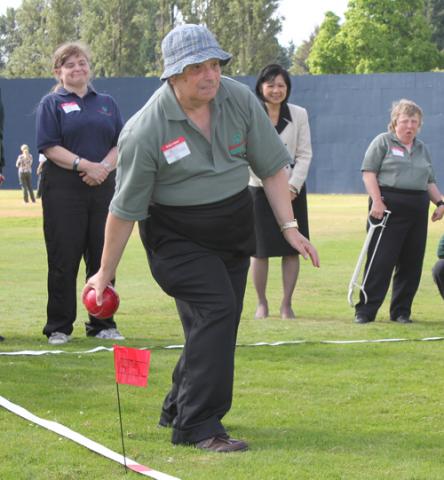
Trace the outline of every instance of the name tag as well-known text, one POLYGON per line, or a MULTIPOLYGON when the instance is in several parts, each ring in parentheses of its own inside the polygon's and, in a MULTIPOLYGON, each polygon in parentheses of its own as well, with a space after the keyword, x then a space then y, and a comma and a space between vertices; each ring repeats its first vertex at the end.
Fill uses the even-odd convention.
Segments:
POLYGON ((62 103, 61 106, 65 113, 70 113, 74 111, 79 111, 81 110, 79 106, 76 102, 64 102, 66 103, 62 103))
POLYGON ((391 150, 393 155, 401 157, 404 157, 404 150, 398 147, 392 147, 392 149, 391 150))
POLYGON ((161 147, 161 151, 162 151, 168 164, 171 164, 183 158, 191 153, 189 148, 186 142, 185 137, 182 136, 166 144, 161 147))

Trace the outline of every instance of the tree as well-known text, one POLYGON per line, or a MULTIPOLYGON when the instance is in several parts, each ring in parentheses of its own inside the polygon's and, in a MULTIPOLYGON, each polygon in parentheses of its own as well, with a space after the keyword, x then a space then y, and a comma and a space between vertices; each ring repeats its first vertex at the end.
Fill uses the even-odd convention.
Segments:
POLYGON ((444 49, 444 0, 426 0, 425 5, 425 13, 427 20, 432 32, 432 40, 437 46, 440 51, 444 49))
POLYGON ((300 46, 295 50, 292 56, 292 61, 290 71, 291 75, 302 75, 310 73, 309 65, 308 65, 307 61, 315 40, 315 39, 319 32, 319 27, 316 27, 314 31, 310 35, 309 40, 304 40, 300 46))
POLYGON ((0 71, 3 71, 12 53, 20 44, 20 39, 17 31, 16 10, 12 8, 7 8, 5 15, 0 16, 0 71))
POLYGON ((437 48, 431 40, 431 31, 424 14, 424 0, 350 0, 348 8, 345 14, 346 20, 342 26, 335 25, 335 20, 332 13, 325 21, 315 41, 308 60, 311 73, 367 73, 413 71, 430 71, 440 65, 440 56, 437 48))
POLYGON ((340 19, 335 13, 328 11, 325 15, 324 19, 315 38, 306 62, 308 66, 310 73, 315 74, 331 73, 335 74, 348 73, 348 67, 347 50, 344 45, 343 40, 339 35, 341 28, 339 23, 340 19))
POLYGON ((50 47, 48 46, 46 26, 46 11, 47 4, 45 0, 23 0, 21 7, 16 10, 15 19, 15 30, 16 34, 15 39, 17 46, 11 51, 3 73, 6 77, 26 77, 30 78, 41 77, 47 77, 51 71, 51 64, 50 47))
MULTIPOLYGON (((142 59, 139 53, 145 38, 145 29, 149 28, 148 12, 152 13, 150 1, 134 0, 130 2, 125 0, 109 0, 105 3, 101 0, 82 0, 82 19, 80 32, 82 40, 90 46, 92 52, 94 72, 96 76, 130 76, 143 74, 149 59, 142 59)), ((155 45, 150 45, 153 49, 155 45)))
POLYGON ((286 70, 290 70, 290 68, 292 64, 292 60, 295 54, 296 47, 293 41, 290 41, 288 47, 284 47, 280 45, 279 44, 279 49, 280 53, 278 53, 277 59, 277 63, 284 67, 286 70))
POLYGON ((282 48, 279 44, 276 37, 281 29, 281 18, 276 16, 278 5, 278 0, 194 0, 180 2, 180 10, 185 22, 205 24, 215 35, 222 47, 233 55, 233 59, 224 70, 227 74, 236 75, 254 75, 265 65, 282 59, 282 48))
POLYGON ((439 63, 439 54, 437 48, 431 41, 431 32, 424 15, 424 0, 399 0, 395 2, 391 0, 351 0, 346 15, 347 20, 342 30, 350 57, 351 66, 356 73, 408 71, 428 71, 436 67, 439 63))
POLYGON ((45 9, 47 38, 50 49, 54 50, 58 46, 65 42, 77 40, 80 37, 79 26, 81 15, 81 4, 80 0, 49 0, 45 9))
POLYGON ((78 39, 78 24, 80 12, 80 5, 78 0, 24 0, 21 7, 16 10, 8 9, 5 16, 0 17, 0 27, 2 44, 3 74, 8 77, 47 77, 51 75, 51 56, 54 49, 64 41, 78 39))
POLYGON ((62 42, 80 39, 90 46, 93 58, 93 70, 97 76, 124 76, 159 75, 163 67, 161 55, 161 39, 180 21, 206 24, 215 34, 223 48, 233 54, 233 60, 225 72, 237 75, 254 74, 267 63, 279 61, 288 62, 288 52, 278 44, 276 36, 281 28, 281 19, 275 15, 279 0, 67 0, 23 0, 22 6, 15 11, 11 8, 6 15, 0 17, 0 63, 1 73, 8 76, 45 77, 51 73, 51 55, 62 42))

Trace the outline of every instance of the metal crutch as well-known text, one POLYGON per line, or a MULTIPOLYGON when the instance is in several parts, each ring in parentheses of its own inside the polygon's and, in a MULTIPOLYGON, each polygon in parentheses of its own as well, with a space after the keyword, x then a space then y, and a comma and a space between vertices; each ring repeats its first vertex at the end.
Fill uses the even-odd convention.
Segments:
POLYGON ((379 223, 372 223, 370 215, 368 218, 368 223, 369 227, 366 238, 358 259, 356 266, 349 284, 348 297, 348 301, 351 307, 354 307, 353 296, 354 287, 357 287, 362 293, 364 297, 364 303, 367 303, 368 299, 365 289, 365 285, 383 233, 390 215, 391 211, 385 209, 383 217, 379 223), (371 259, 370 259, 366 273, 361 284, 357 282, 362 266, 375 230, 380 227, 381 228, 371 259))

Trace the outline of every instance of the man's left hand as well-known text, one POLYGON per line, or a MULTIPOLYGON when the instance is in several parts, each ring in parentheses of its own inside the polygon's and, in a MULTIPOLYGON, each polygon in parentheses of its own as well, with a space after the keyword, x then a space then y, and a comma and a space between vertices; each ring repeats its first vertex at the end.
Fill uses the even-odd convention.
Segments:
POLYGON ((319 256, 316 249, 310 242, 310 241, 301 234, 298 229, 294 228, 290 228, 285 230, 284 230, 283 234, 288 243, 294 248, 302 255, 306 260, 309 256, 314 267, 320 267, 320 261, 319 256))

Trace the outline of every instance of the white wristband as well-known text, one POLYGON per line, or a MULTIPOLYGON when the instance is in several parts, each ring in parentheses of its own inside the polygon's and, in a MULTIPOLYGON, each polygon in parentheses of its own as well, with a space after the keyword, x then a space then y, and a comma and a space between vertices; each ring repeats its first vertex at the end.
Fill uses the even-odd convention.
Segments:
POLYGON ((280 227, 281 232, 283 232, 283 231, 291 228, 295 228, 298 229, 298 223, 296 219, 293 220, 288 222, 286 222, 282 225, 280 227))

